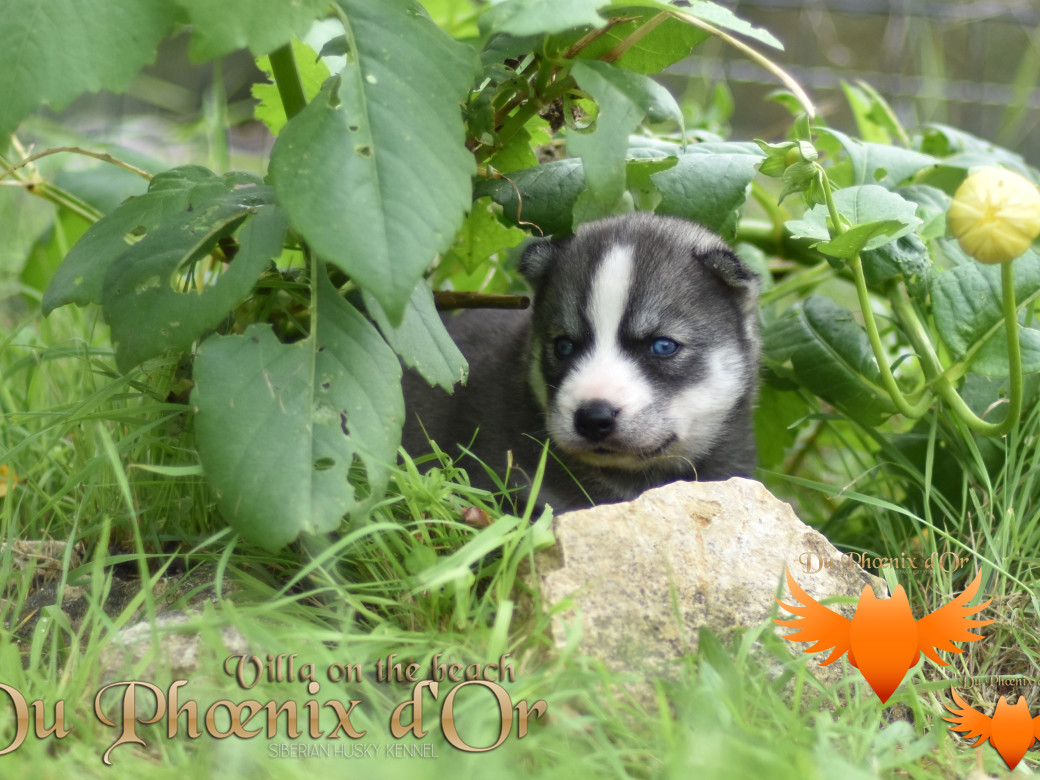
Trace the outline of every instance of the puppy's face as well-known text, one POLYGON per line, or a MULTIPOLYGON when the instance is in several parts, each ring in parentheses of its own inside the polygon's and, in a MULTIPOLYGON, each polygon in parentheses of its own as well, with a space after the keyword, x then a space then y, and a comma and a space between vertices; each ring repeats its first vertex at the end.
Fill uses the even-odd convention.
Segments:
POLYGON ((687 221, 641 214, 589 223, 564 242, 537 242, 526 251, 520 268, 536 287, 531 383, 544 406, 549 437, 566 453, 593 466, 634 470, 653 468, 681 471, 714 447, 736 405, 752 392, 757 362, 757 280, 717 236, 687 221))

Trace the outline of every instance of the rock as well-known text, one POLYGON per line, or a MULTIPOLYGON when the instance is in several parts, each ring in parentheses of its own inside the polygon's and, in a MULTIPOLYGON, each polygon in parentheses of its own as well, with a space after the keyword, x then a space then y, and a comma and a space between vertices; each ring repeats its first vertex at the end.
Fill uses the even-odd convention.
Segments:
MULTIPOLYGON (((141 621, 120 631, 104 649, 99 660, 102 682, 109 683, 121 678, 128 670, 137 669, 138 679, 152 680, 159 673, 154 662, 141 672, 142 660, 159 661, 159 669, 168 669, 172 679, 189 678, 202 667, 199 651, 204 647, 201 633, 179 629, 202 617, 202 613, 197 611, 190 613, 175 611, 157 615, 155 621, 141 621)), ((226 654, 246 654, 250 652, 249 643, 237 628, 226 626, 220 629, 220 640, 226 654)))
MULTIPOLYGON (((555 546, 536 554, 534 564, 538 589, 546 609, 569 598, 571 606, 552 617, 551 639, 561 649, 566 644, 567 626, 580 616, 582 631, 578 651, 602 659, 610 671, 666 675, 675 659, 698 648, 698 629, 704 626, 725 641, 733 628, 759 626, 773 616, 774 600, 787 566, 803 589, 816 600, 839 596, 858 598, 865 584, 871 584, 880 597, 888 596, 883 582, 850 562, 842 562, 842 554, 823 535, 801 522, 789 505, 778 500, 758 482, 736 477, 724 482, 678 482, 648 491, 633 502, 607 505, 565 513, 554 519, 555 546), (814 573, 806 573, 805 554, 832 564, 814 573)), ((810 666, 826 682, 835 682, 845 674, 844 661, 820 668, 825 653, 812 656, 810 666)), ((855 602, 831 606, 851 618, 855 602)), ((785 582, 781 601, 795 603, 785 582)), ((809 645, 787 643, 795 655, 809 645)), ((775 627, 780 634, 789 634, 795 629, 775 627)), ((777 617, 792 618, 783 611, 777 617)))

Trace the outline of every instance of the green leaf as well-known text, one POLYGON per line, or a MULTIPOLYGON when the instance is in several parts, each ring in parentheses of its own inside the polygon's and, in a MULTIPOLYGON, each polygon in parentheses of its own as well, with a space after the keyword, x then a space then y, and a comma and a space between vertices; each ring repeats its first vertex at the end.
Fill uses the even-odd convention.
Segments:
POLYGON ((472 49, 447 38, 413 0, 386 0, 377 4, 360 0, 337 0, 345 15, 352 55, 342 73, 329 81, 317 98, 285 125, 273 149, 270 170, 280 203, 289 211, 290 223, 319 255, 334 263, 377 298, 392 320, 399 321, 422 273, 438 253, 449 245, 469 208, 475 160, 465 147, 460 105, 473 83, 476 62, 472 49))
POLYGON ((811 411, 804 398, 798 393, 777 389, 764 382, 760 388, 754 411, 754 423, 759 463, 761 467, 769 469, 776 468, 783 462, 788 448, 794 445, 797 438, 797 430, 794 426, 798 421, 804 419, 811 411))
POLYGON ((868 426, 874 426, 896 411, 881 383, 880 373, 866 334, 851 312, 825 297, 814 295, 792 308, 764 331, 763 352, 767 362, 782 365, 789 360, 795 376, 800 383, 817 395, 827 400, 846 414, 868 426))
MULTIPOLYGON (((1000 423, 1006 419, 1010 392, 1010 379, 1006 376, 985 376, 969 371, 958 390, 970 410, 990 423, 1000 423)), ((1023 384, 1023 404, 1026 409, 1033 408, 1037 402, 1037 394, 1040 389, 1040 374, 1026 373, 1023 384)), ((992 454, 991 467, 998 469, 1005 463, 1005 452, 1003 448, 996 449, 992 454)), ((955 476, 950 495, 960 495, 961 481, 959 471, 955 476)), ((980 437, 979 443, 993 441, 980 437)), ((952 466, 957 462, 951 458, 952 466)), ((938 469, 934 473, 938 475, 938 469)))
POLYGON ((690 0, 686 2, 673 4, 656 0, 616 0, 615 5, 623 7, 631 7, 652 8, 676 14, 688 14, 725 30, 734 32, 779 50, 784 50, 782 43, 767 30, 757 27, 733 14, 728 8, 707 0, 690 0))
POLYGON ((54 206, 40 198, 27 198, 17 187, 0 187, 0 225, 3 225, 3 240, 0 244, 0 286, 18 277, 26 265, 26 259, 39 239, 47 233, 55 221, 56 213, 54 206))
POLYGON ((503 207, 503 217, 516 224, 533 227, 536 233, 544 235, 565 235, 571 232, 573 210, 579 195, 585 188, 585 176, 581 159, 569 158, 550 162, 533 168, 510 173, 507 179, 488 179, 478 182, 473 193, 474 199, 489 196, 503 207))
MULTIPOLYGON (((1001 289, 1001 271, 999 266, 988 266, 972 262, 967 262, 937 276, 932 287, 932 311, 939 335, 958 360, 966 360, 976 373, 994 376, 1006 376, 1008 372, 1006 353, 1007 349, 1001 289)), ((1040 294, 1040 255, 1031 250, 1014 262, 1015 295, 1019 306, 1040 294)), ((1021 330, 1024 349, 1033 349, 1034 330, 1021 330)))
POLYGON ((196 206, 232 190, 243 181, 238 175, 220 176, 201 166, 182 166, 158 174, 152 179, 147 193, 128 200, 90 228, 68 253, 47 289, 42 302, 43 313, 47 314, 55 308, 71 303, 81 305, 101 303, 105 278, 110 266, 131 244, 164 223, 188 214, 196 206))
POLYGON ((749 186, 756 173, 756 168, 762 157, 757 154, 731 153, 706 153, 693 146, 690 152, 679 155, 677 164, 667 170, 652 175, 651 179, 662 195, 662 200, 657 209, 658 213, 679 216, 698 222, 730 239, 735 237, 738 220, 746 200, 749 186))
POLYGON ((874 222, 862 223, 850 228, 832 240, 816 244, 814 248, 829 256, 849 260, 869 245, 879 247, 892 240, 893 236, 898 233, 905 233, 905 223, 898 220, 884 220, 874 222))
MULTIPOLYGON (((307 44, 294 40, 291 45, 306 99, 311 101, 320 91, 321 87, 330 76, 328 67, 307 44)), ((254 83, 251 88, 251 95, 260 102, 254 109, 254 116, 265 124, 273 135, 277 136, 287 121, 285 110, 278 88, 272 79, 272 83, 254 83)), ((273 73, 268 56, 264 56, 257 59, 257 66, 271 78, 273 73)))
POLYGON ((816 246, 820 251, 836 257, 849 257, 857 251, 875 249, 892 240, 913 231, 922 221, 915 216, 916 205, 878 185, 863 185, 843 189, 834 193, 834 202, 838 211, 850 224, 850 237, 830 241, 829 211, 825 205, 816 205, 800 219, 785 223, 793 237, 815 239, 820 242, 816 246))
POLYGON ((842 80, 841 86, 856 123, 859 134, 864 141, 882 144, 889 144, 893 141, 888 128, 877 120, 876 104, 872 96, 859 86, 842 80))
POLYGON ((854 86, 843 81, 842 86, 857 122, 861 136, 865 141, 886 144, 897 142, 905 147, 910 145, 909 137, 892 108, 876 89, 867 82, 860 80, 854 86))
MULTIPOLYGON (((982 344, 970 364, 973 372, 980 375, 992 377, 1006 377, 1009 371, 1008 345, 1005 332, 1003 328, 982 344)), ((1032 328, 1026 328, 1019 324, 1019 339, 1023 373, 1040 373, 1040 331, 1032 328)))
POLYGON ((1028 165, 1021 155, 964 131, 941 124, 936 123, 923 126, 920 145, 922 152, 941 158, 942 165, 966 169, 983 165, 1002 165, 1031 179, 1032 174, 1028 165))
POLYGON ((859 141, 831 128, 817 128, 818 133, 832 137, 840 143, 848 156, 851 167, 853 183, 858 185, 877 184, 891 190, 920 171, 939 164, 939 160, 929 155, 891 145, 859 141))
MULTIPOLYGON (((647 74, 658 73, 686 57, 695 46, 709 38, 710 34, 679 19, 671 17, 657 25, 637 40, 618 58, 614 61, 617 66, 636 73, 647 74)), ((622 24, 614 25, 582 50, 579 55, 580 59, 596 60, 615 48, 661 12, 659 8, 643 9, 615 9, 611 11, 614 17, 638 17, 622 24)), ((547 51, 564 51, 586 34, 584 30, 576 30, 549 41, 546 46, 547 51)))
POLYGON ((678 157, 650 157, 644 158, 630 157, 626 167, 626 183, 628 190, 632 195, 635 209, 641 211, 655 211, 660 205, 662 198, 660 191, 654 183, 652 177, 656 174, 674 167, 678 161, 678 157))
POLYGON ((520 245, 528 236, 516 227, 507 227, 500 222, 496 215, 498 207, 486 201, 476 200, 454 244, 447 254, 447 259, 459 261, 468 273, 472 274, 492 255, 520 245))
POLYGON ((237 50, 247 48, 256 56, 266 54, 287 43, 294 37, 302 36, 328 9, 327 0, 235 0, 175 0, 187 10, 192 28, 191 55, 194 60, 215 59, 237 50))
MULTIPOLYGON (((626 189, 625 159, 630 135, 642 121, 644 112, 629 92, 618 86, 624 83, 629 90, 633 85, 617 75, 607 76, 604 69, 589 62, 579 61, 572 68, 572 74, 581 88, 595 99, 599 112, 591 127, 584 130, 569 128, 567 136, 567 152, 574 156, 581 157, 584 167, 586 191, 581 194, 575 207, 577 221, 582 222, 626 211, 632 209, 625 199, 626 189)), ((606 73, 613 67, 607 66, 606 73)))
POLYGON ((106 89, 117 93, 122 91, 143 66, 154 61, 159 42, 173 30, 182 15, 176 5, 164 0, 0 0, 0 75, 0 138, 6 139, 16 128, 19 122, 43 104, 59 111, 81 94, 106 89))
POLYGON ((547 145, 552 140, 552 133, 548 122, 537 115, 515 134, 489 161, 489 165, 501 173, 508 174, 514 171, 536 166, 538 162, 535 150, 538 146, 547 145))
POLYGON ((609 0, 536 0, 501 0, 488 7, 480 18, 480 28, 485 39, 497 33, 506 33, 515 37, 560 32, 578 27, 602 27, 606 22, 596 11, 609 4, 609 0))
POLYGON ((933 266, 928 248, 916 233, 909 233, 874 250, 870 250, 862 253, 862 258, 864 273, 868 285, 879 287, 894 279, 902 278, 906 284, 909 291, 916 297, 923 297, 927 294, 928 284, 931 278, 933 266))
POLYGON ((372 325, 340 296, 324 276, 318 278, 311 336, 294 344, 281 344, 267 325, 253 325, 241 336, 212 337, 202 344, 195 365, 193 399, 199 454, 209 480, 215 488, 221 513, 239 532, 267 549, 277 549, 303 533, 328 533, 363 500, 350 478, 356 458, 364 464, 370 495, 381 495, 396 456, 404 410, 400 387, 400 363, 372 325))
POLYGON ((599 78, 596 82, 597 89, 602 93, 607 83, 626 98, 652 122, 675 121, 682 129, 683 125, 682 110, 669 91, 647 76, 628 71, 620 67, 596 60, 582 60, 575 63, 572 73, 581 87, 588 89, 589 70, 593 71, 599 78))
POLYGON ((455 383, 465 379, 467 372, 467 362, 445 329, 435 306, 432 292, 424 279, 420 280, 399 325, 393 325, 372 296, 364 294, 365 305, 369 314, 379 327, 384 337, 406 365, 414 369, 432 386, 440 386, 450 393, 455 383))
POLYGON ((923 220, 923 224, 917 231, 922 239, 929 240, 946 236, 946 217, 952 198, 943 191, 931 186, 922 184, 901 187, 894 191, 907 200, 917 204, 917 216, 923 220))
MULTIPOLYGON (((566 235, 572 231, 572 217, 576 202, 585 185, 585 178, 581 159, 567 158, 509 174, 507 178, 478 181, 473 198, 488 196, 503 207, 503 217, 515 224, 534 228, 536 233, 547 235, 566 235)), ((674 142, 635 135, 629 139, 627 181, 643 188, 641 178, 650 164, 673 168, 683 153, 681 145, 674 142)), ((683 179, 677 179, 662 186, 652 174, 650 179, 659 187, 667 186, 671 192, 671 202, 680 214, 684 202, 707 220, 718 222, 711 214, 728 213, 726 205, 706 187, 704 192, 683 194, 689 187, 683 179)), ((706 159, 715 156, 747 156, 752 163, 761 160, 762 154, 754 143, 702 143, 689 147, 688 155, 698 155, 704 158, 704 172, 708 173, 714 164, 706 159)), ((739 170, 746 170, 746 164, 730 159, 719 166, 729 165, 734 177, 739 170)), ((729 182, 735 188, 740 187, 735 178, 729 182)), ((645 193, 640 193, 640 199, 645 200, 645 193)), ((722 218, 721 223, 724 229, 726 220, 722 218)))
POLYGON ((281 253, 286 231, 286 218, 283 210, 272 205, 262 205, 272 199, 269 187, 236 190, 210 202, 178 220, 166 223, 122 255, 110 268, 105 280, 102 302, 105 319, 111 328, 118 368, 124 371, 168 349, 186 349, 207 330, 218 325, 236 305, 247 296, 267 264, 281 253), (212 250, 219 238, 228 235, 251 214, 238 236, 239 249, 215 284, 206 286, 201 293, 179 291, 173 287, 174 275, 212 250))

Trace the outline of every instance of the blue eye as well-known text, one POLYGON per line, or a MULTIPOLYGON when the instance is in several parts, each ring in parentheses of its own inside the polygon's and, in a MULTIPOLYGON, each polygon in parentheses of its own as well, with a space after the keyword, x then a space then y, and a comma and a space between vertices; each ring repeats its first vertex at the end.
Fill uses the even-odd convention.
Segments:
POLYGON ((555 340, 554 347, 557 358, 565 358, 570 356, 574 352, 575 346, 574 342, 570 339, 565 337, 560 337, 555 340))
POLYGON ((664 337, 654 338, 651 344, 651 351, 655 356, 664 357, 671 356, 678 350, 679 346, 677 342, 670 338, 664 337))

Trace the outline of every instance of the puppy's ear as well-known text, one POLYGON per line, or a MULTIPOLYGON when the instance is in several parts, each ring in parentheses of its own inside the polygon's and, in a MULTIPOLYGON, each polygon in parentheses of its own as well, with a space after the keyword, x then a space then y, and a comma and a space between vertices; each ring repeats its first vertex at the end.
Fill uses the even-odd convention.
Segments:
POLYGON ((530 240, 524 247, 518 266, 521 273, 530 283, 536 283, 542 279, 555 261, 560 246, 559 242, 549 238, 536 238, 530 240))
POLYGON ((741 309, 745 315, 757 310, 760 279, 735 253, 728 249, 715 248, 700 257, 703 264, 725 283, 736 291, 741 299, 741 309))

